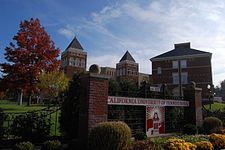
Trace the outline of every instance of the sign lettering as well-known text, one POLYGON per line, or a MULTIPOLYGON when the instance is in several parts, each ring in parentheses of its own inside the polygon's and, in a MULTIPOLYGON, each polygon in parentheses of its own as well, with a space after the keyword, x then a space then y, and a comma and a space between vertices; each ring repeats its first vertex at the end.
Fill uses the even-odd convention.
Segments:
POLYGON ((187 107, 189 106, 189 102, 188 101, 180 100, 173 100, 165 99, 167 100, 162 99, 158 99, 142 98, 135 98, 123 97, 119 97, 109 96, 108 99, 108 104, 113 105, 132 105, 149 106, 180 106, 187 107))

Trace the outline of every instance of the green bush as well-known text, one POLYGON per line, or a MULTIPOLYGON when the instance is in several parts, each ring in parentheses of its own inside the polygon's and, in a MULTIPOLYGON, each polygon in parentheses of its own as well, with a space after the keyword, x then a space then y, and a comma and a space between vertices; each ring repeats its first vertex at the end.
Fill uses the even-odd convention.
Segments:
POLYGON ((47 119, 45 115, 43 113, 39 113, 31 112, 26 114, 17 116, 14 120, 11 126, 12 134, 27 140, 44 140, 50 133, 51 124, 50 119, 47 119))
POLYGON ((131 131, 129 127, 125 123, 121 122, 102 122, 92 129, 89 135, 89 144, 88 146, 89 150, 121 150, 126 148, 129 146, 131 139, 131 131))
POLYGON ((55 141, 48 141, 44 142, 41 148, 41 150, 61 150, 62 146, 60 142, 57 140, 53 140, 55 141))
POLYGON ((191 124, 188 124, 184 125, 183 129, 183 133, 189 135, 193 135, 197 133, 197 127, 195 125, 191 124))
POLYGON ((151 143, 153 146, 153 147, 157 148, 161 150, 162 149, 164 149, 165 144, 168 137, 153 137, 155 138, 151 138, 149 139, 151 143))
POLYGON ((134 135, 135 140, 143 140, 147 139, 147 135, 143 132, 136 132, 134 135))
POLYGON ((203 124, 204 133, 208 134, 213 133, 218 133, 222 131, 222 121, 219 119, 215 117, 208 117, 204 119, 203 124))
POLYGON ((34 145, 30 142, 22 142, 18 144, 17 143, 14 149, 15 150, 34 150, 34 145))
POLYGON ((2 138, 4 134, 4 130, 3 125, 5 119, 5 115, 2 108, 0 108, 0 138, 2 138))

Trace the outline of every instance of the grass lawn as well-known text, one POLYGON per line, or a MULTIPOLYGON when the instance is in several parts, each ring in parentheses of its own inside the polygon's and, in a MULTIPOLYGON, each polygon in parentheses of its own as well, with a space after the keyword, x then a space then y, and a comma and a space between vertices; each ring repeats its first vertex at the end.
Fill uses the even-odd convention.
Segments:
POLYGON ((14 112, 12 113, 21 112, 26 112, 35 110, 39 110, 45 108, 46 108, 46 106, 40 105, 33 105, 29 106, 25 105, 26 104, 19 106, 21 105, 17 105, 17 103, 13 103, 13 102, 6 103, 6 101, 3 102, 5 103, 0 102, 0 108, 1 108, 5 111, 3 112, 9 113, 14 112))
MULTIPOLYGON (((21 113, 25 112, 38 110, 43 109, 48 107, 44 105, 39 105, 35 104, 30 106, 27 106, 25 102, 24 104, 20 106, 19 104, 18 106, 16 102, 15 102, 4 100, 0 100, 0 108, 2 108, 3 109, 5 113, 21 113)), ((55 112, 48 116, 49 117, 51 117, 51 123, 53 124, 51 128, 51 133, 49 134, 54 135, 61 135, 61 134, 59 130, 59 120, 60 110, 56 111, 58 112, 55 112)), ((8 123, 10 122, 4 122, 4 126, 10 126, 8 125, 12 123, 13 122, 8 123)))
MULTIPOLYGON (((213 102, 215 103, 211 104, 211 109, 212 111, 221 110, 225 109, 225 104, 223 103, 213 102)), ((208 110, 210 110, 210 104, 206 104, 208 105, 205 105, 205 108, 208 110)))

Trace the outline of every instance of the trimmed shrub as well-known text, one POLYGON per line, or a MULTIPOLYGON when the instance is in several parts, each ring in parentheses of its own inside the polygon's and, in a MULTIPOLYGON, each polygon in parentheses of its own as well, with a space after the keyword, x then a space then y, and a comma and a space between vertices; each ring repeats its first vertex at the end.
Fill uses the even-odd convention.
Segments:
POLYGON ((135 140, 143 140, 147 139, 147 135, 143 132, 136 132, 134 135, 135 140))
POLYGON ((191 124, 188 124, 184 125, 183 129, 183 133, 189 135, 193 135, 197 133, 197 129, 195 125, 191 124))
POLYGON ((48 141, 44 142, 41 148, 41 150, 61 150, 62 146, 60 141, 56 140, 52 141, 48 141))
POLYGON ((34 150, 34 145, 30 142, 22 142, 18 144, 17 143, 14 149, 15 150, 34 150))
POLYGON ((213 133, 218 133, 222 131, 222 121, 219 119, 215 117, 208 117, 204 119, 203 124, 204 133, 208 134, 213 133))
POLYGON ((91 130, 89 137, 89 144, 88 146, 89 150, 122 150, 128 147, 130 143, 131 139, 131 131, 127 124, 119 121, 120 122, 104 122, 100 123, 91 130))
POLYGON ((195 145, 197 146, 196 150, 213 150, 213 145, 208 141, 202 141, 200 142, 196 142, 195 145))
POLYGON ((50 119, 47 119, 45 115, 43 113, 39 113, 31 112, 24 115, 17 116, 14 120, 11 126, 12 134, 22 138, 26 140, 44 140, 50 133, 51 124, 50 119))
POLYGON ((3 125, 5 118, 5 116, 4 112, 2 108, 0 108, 0 138, 2 138, 4 134, 4 130, 3 125))
POLYGON ((165 147, 166 150, 195 150, 197 146, 189 142, 185 142, 185 140, 173 138, 172 139, 168 139, 166 142, 165 147))
POLYGON ((217 134, 214 133, 209 136, 209 140, 212 144, 215 150, 216 149, 224 149, 225 147, 225 135, 217 134))

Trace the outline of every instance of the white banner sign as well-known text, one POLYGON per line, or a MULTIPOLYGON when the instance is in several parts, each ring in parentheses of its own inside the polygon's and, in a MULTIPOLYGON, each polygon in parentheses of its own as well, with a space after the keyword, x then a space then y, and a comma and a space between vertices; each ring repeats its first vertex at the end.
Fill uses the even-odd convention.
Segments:
POLYGON ((167 100, 160 99, 156 99, 140 98, 135 98, 123 97, 119 97, 109 96, 108 99, 108 104, 111 105, 131 105, 148 106, 180 106, 187 107, 189 106, 189 102, 188 101, 180 100, 171 100, 165 99, 167 100))

